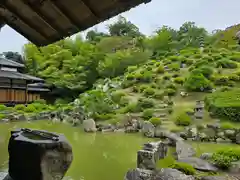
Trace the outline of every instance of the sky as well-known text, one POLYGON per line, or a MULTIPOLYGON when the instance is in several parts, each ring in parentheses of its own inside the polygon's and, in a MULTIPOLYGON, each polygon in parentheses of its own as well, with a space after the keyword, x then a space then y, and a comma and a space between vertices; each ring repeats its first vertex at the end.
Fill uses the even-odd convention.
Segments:
MULTIPOLYGON (((193 21, 198 25, 204 27, 209 31, 217 29, 224 29, 232 25, 240 23, 240 9, 239 11, 240 4, 240 0, 151 0, 153 1, 147 4, 143 4, 124 13, 122 13, 123 16, 139 27, 140 31, 145 34, 149 35, 160 26, 167 25, 174 28, 179 28, 184 22, 189 21, 193 21)), ((22 53, 22 49, 24 44, 28 42, 24 37, 19 34, 9 27, 6 26, 1 29, 0 36, 1 41, 0 46, 0 52, 11 51, 22 53)), ((117 18, 115 17, 95 26, 99 31, 106 31, 107 24, 113 23, 117 18)), ((81 33, 85 36, 86 31, 81 33)))

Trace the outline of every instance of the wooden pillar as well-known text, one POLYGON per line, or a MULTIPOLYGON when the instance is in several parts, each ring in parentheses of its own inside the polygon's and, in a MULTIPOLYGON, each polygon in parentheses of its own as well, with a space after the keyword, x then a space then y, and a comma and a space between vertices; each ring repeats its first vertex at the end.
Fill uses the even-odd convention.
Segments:
POLYGON ((9 98, 11 103, 13 101, 12 96, 12 88, 13 84, 12 86, 13 82, 12 84, 12 79, 10 79, 10 90, 9 94, 10 92, 9 98))
POLYGON ((28 102, 28 88, 27 84, 28 84, 26 80, 25 89, 25 104, 29 103, 28 102))

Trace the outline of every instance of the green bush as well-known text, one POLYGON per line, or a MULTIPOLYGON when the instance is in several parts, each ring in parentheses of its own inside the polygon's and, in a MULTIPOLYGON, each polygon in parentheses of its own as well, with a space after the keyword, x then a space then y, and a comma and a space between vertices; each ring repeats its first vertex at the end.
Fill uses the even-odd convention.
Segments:
POLYGON ((126 93, 122 91, 116 91, 111 93, 113 94, 110 96, 112 96, 112 100, 117 103, 119 103, 123 96, 124 98, 126 95, 126 93))
POLYGON ((230 57, 231 60, 238 62, 240 62, 240 53, 236 54, 235 54, 230 57))
POLYGON ((115 115, 113 114, 97 114, 94 116, 94 120, 97 121, 102 121, 109 120, 113 118, 114 118, 115 115))
POLYGON ((8 110, 6 109, 8 108, 4 105, 0 104, 0 111, 8 110))
POLYGON ((132 72, 136 71, 138 68, 138 66, 129 66, 127 69, 127 71, 131 73, 132 72))
POLYGON ((135 79, 135 75, 131 73, 126 75, 126 79, 130 81, 135 79))
POLYGON ((190 116, 185 113, 187 112, 184 112, 177 114, 175 118, 175 124, 179 126, 189 126, 191 124, 191 120, 192 121, 190 116))
POLYGON ((235 129, 235 125, 229 122, 226 122, 221 124, 221 128, 225 130, 231 129, 235 129))
POLYGON ((214 77, 214 84, 217 85, 227 85, 229 81, 228 77, 226 76, 216 76, 218 77, 214 77))
POLYGON ((118 103, 120 106, 125 106, 129 104, 129 98, 124 96, 125 97, 122 97, 118 103))
POLYGON ((13 108, 18 111, 21 110, 19 111, 24 111, 26 107, 24 106, 26 105, 20 104, 17 105, 13 108))
POLYGON ((234 81, 238 82, 239 80, 240 82, 240 76, 239 76, 236 74, 232 74, 228 76, 228 79, 234 81))
POLYGON ((32 104, 28 104, 26 108, 25 107, 25 112, 30 113, 36 112, 36 109, 34 105, 32 104))
POLYGON ((164 96, 164 92, 156 92, 153 96, 153 98, 160 100, 162 100, 164 96))
POLYGON ((153 75, 151 71, 142 71, 139 73, 137 73, 136 72, 135 77, 138 82, 147 83, 151 82, 153 75))
POLYGON ((156 69, 156 73, 163 74, 165 71, 164 67, 161 65, 162 66, 158 66, 156 69))
POLYGON ((163 79, 166 80, 170 80, 171 78, 172 77, 168 74, 167 74, 163 76, 163 79))
POLYGON ((174 96, 175 95, 177 91, 174 89, 169 89, 171 88, 167 89, 164 91, 164 95, 165 94, 169 96, 174 96))
POLYGON ((232 162, 239 161, 240 159, 240 149, 223 149, 225 150, 220 150, 213 154, 212 159, 213 163, 217 165, 219 168, 224 169, 228 169, 231 165, 232 162))
POLYGON ((198 92, 211 90, 213 87, 212 83, 211 82, 211 81, 206 78, 201 74, 199 74, 191 73, 189 77, 187 79, 184 84, 185 88, 189 91, 196 91, 198 92))
POLYGON ((214 71, 213 68, 206 66, 204 66, 199 69, 200 71, 203 75, 205 77, 208 79, 211 77, 214 71))
POLYGON ((226 59, 222 59, 224 60, 219 60, 217 63, 217 67, 227 68, 232 69, 234 69, 238 67, 238 64, 236 62, 226 59))
POLYGON ((185 78, 181 77, 176 77, 174 80, 175 83, 180 84, 182 85, 184 82, 185 78))
POLYGON ((141 93, 145 91, 144 90, 149 88, 149 85, 143 84, 141 86, 140 84, 139 90, 141 93))
POLYGON ((145 109, 143 112, 142 117, 144 120, 148 120, 153 117, 154 113, 154 110, 152 109, 145 109))
POLYGON ((141 89, 137 86, 133 86, 132 88, 132 92, 138 93, 140 90, 141 89))
POLYGON ((45 104, 46 104, 46 100, 42 99, 37 99, 39 100, 36 100, 32 103, 45 104))
POLYGON ((155 106, 153 105, 155 105, 153 100, 148 98, 139 98, 138 101, 138 106, 142 109, 151 108, 155 106))
POLYGON ((5 114, 0 114, 0 120, 4 119, 6 116, 5 114))
POLYGON ((154 89, 149 87, 150 88, 148 88, 143 91, 144 95, 148 97, 149 96, 151 96, 155 94, 155 90, 154 89))
POLYGON ((227 119, 234 121, 240 121, 240 100, 239 102, 240 96, 240 90, 238 89, 234 89, 234 90, 222 92, 215 92, 205 97, 205 105, 206 109, 210 112, 215 116, 220 118, 227 119))
POLYGON ((136 113, 141 111, 141 109, 138 104, 139 103, 132 102, 134 103, 130 103, 125 107, 124 108, 123 113, 129 113, 127 112, 136 113))
POLYGON ((148 120, 156 127, 160 125, 161 125, 162 122, 160 118, 157 117, 153 117, 148 120))
POLYGON ((182 172, 187 175, 192 175, 196 174, 196 170, 194 169, 192 165, 182 162, 174 162, 174 164, 170 165, 170 168, 176 169, 182 172))

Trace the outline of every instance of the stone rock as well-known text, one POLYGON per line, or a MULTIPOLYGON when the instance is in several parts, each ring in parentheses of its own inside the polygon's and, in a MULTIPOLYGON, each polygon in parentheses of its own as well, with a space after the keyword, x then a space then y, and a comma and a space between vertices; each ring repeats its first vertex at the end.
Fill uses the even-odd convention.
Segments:
POLYGON ((234 180, 230 177, 228 176, 203 176, 205 177, 201 177, 200 180, 234 180))
POLYGON ((161 141, 157 142, 153 142, 144 144, 143 150, 156 151, 156 155, 158 160, 161 159, 163 159, 167 154, 168 148, 167 144, 161 141))
POLYGON ((96 132, 97 131, 95 121, 92 119, 87 119, 89 120, 84 120, 83 123, 83 127, 85 132, 96 132))
POLYGON ((158 160, 157 156, 156 151, 143 150, 139 150, 137 153, 137 168, 150 170, 154 170, 156 168, 156 164, 158 160))
POLYGON ((196 179, 192 176, 186 175, 183 173, 175 169, 167 168, 163 168, 165 169, 161 169, 161 171, 159 171, 155 177, 156 178, 151 179, 154 180, 192 180, 196 179))
POLYGON ((124 180, 192 180, 196 179, 192 176, 185 175, 185 174, 175 169, 168 168, 159 170, 157 171, 153 171, 140 169, 136 168, 138 169, 129 170, 126 174, 124 180))
POLYGON ((239 144, 240 144, 240 133, 236 134, 236 143, 239 144))
POLYGON ((203 119, 204 115, 204 112, 202 111, 197 111, 194 113, 194 117, 197 119, 203 119))
POLYGON ((204 132, 208 138, 209 139, 215 139, 217 134, 216 135, 216 130, 212 128, 207 128, 203 130, 203 134, 204 132))
POLYGON ((179 136, 185 140, 187 140, 189 138, 187 133, 185 132, 181 132, 180 131, 179 136))
POLYGON ((240 161, 236 161, 238 162, 232 162, 230 167, 229 170, 230 173, 239 173, 240 171, 240 161))
POLYGON ((216 124, 207 124, 207 128, 210 128, 216 130, 220 129, 221 125, 218 123, 214 123, 216 124))
POLYGON ((8 175, 8 173, 6 172, 0 172, 0 180, 5 180, 5 179, 8 175))
POLYGON ((214 165, 206 161, 196 157, 190 157, 186 158, 177 159, 179 160, 177 161, 182 162, 187 163, 191 165, 196 169, 200 171, 217 172, 218 170, 214 165))
POLYGON ((164 137, 163 134, 164 136, 164 131, 165 131, 167 130, 161 127, 162 126, 157 126, 156 128, 155 126, 154 137, 160 138, 164 138, 164 137))
POLYGON ((235 141, 236 137, 235 130, 226 130, 224 131, 225 137, 226 137, 234 141, 235 141))
POLYGON ((143 135, 147 137, 154 137, 155 128, 153 124, 152 123, 148 121, 144 121, 142 131, 143 135))
POLYGON ((51 133, 46 131, 39 131, 28 129, 19 129, 11 132, 11 136, 8 147, 9 153, 9 174, 12 179, 47 179, 61 180, 64 176, 70 166, 73 159, 72 153, 72 149, 70 145, 64 136, 60 134, 51 133), (25 163, 18 163, 23 162, 25 163))
POLYGON ((188 144, 183 141, 177 141, 176 144, 176 149, 177 159, 192 157, 196 155, 196 151, 195 150, 192 146, 188 144))
POLYGON ((176 146, 176 142, 180 141, 184 141, 184 139, 177 135, 177 134, 169 132, 170 131, 166 131, 162 133, 164 134, 163 135, 164 137, 169 139, 170 143, 169 145, 174 146, 176 146))
POLYGON ((202 155, 201 153, 200 159, 204 160, 208 160, 212 158, 213 154, 214 153, 203 153, 202 155))
POLYGON ((153 180, 154 176, 153 178, 154 174, 153 171, 149 170, 141 169, 137 168, 135 169, 129 170, 126 174, 124 178, 124 180, 153 180))

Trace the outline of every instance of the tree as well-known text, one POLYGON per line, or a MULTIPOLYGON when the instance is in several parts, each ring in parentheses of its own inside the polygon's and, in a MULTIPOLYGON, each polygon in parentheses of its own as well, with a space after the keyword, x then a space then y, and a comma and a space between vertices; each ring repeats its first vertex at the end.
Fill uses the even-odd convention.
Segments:
POLYGON ((86 39, 91 42, 96 43, 101 41, 101 39, 105 37, 109 37, 109 35, 105 33, 101 32, 99 32, 96 30, 91 30, 87 32, 86 39))
POLYGON ((118 21, 114 23, 109 25, 108 28, 109 32, 111 36, 126 36, 134 38, 136 37, 143 36, 142 32, 141 34, 138 27, 130 22, 131 21, 127 21, 123 16, 119 16, 118 21))
POLYGON ((24 61, 22 56, 17 52, 7 51, 9 52, 3 52, 3 54, 6 58, 14 61, 19 63, 24 64, 24 61))

